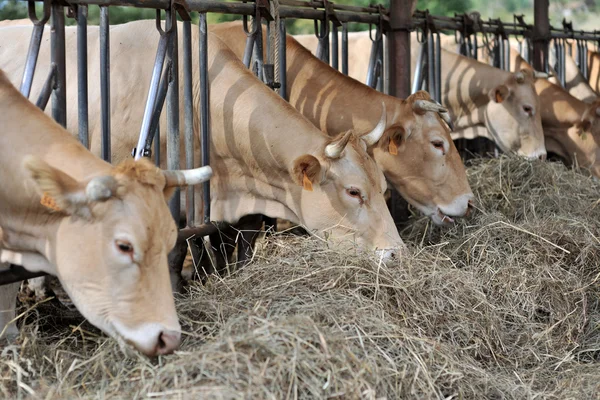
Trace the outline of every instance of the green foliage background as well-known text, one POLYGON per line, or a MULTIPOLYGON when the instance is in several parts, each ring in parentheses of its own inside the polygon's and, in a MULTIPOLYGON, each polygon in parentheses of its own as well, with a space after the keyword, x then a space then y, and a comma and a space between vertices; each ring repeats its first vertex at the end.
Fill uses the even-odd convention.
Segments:
MULTIPOLYGON (((418 0, 417 9, 421 10, 428 9, 432 14, 452 16, 456 13, 462 13, 478 10, 483 18, 501 18, 507 22, 513 21, 513 14, 525 14, 527 20, 532 22, 533 8, 533 0, 504 0, 500 1, 480 0, 418 0)), ((567 19, 572 20, 576 29, 597 29, 596 25, 598 20, 597 7, 597 0, 550 0, 550 5, 551 24, 558 27, 565 15, 565 10, 572 9, 567 19), (585 5, 583 10, 581 4, 585 5)), ((110 7, 110 24, 118 24, 139 19, 152 19, 155 15, 155 10, 129 7, 110 7)), ((21 0, 0 0, 0 21, 8 19, 19 19, 27 17, 27 9, 26 2, 21 0)), ((293 34, 313 32, 313 21, 305 20, 287 20, 288 31, 293 34)), ((334 3, 362 6, 367 6, 374 3, 381 3, 388 8, 390 0, 335 0, 334 3)), ((232 20, 241 18, 238 16, 219 14, 209 14, 209 23, 214 23, 232 20)), ((97 24, 99 19, 99 7, 90 5, 89 12, 89 24, 97 24)), ((350 30, 364 30, 368 26, 360 24, 351 24, 350 30)), ((74 20, 67 19, 67 24, 74 24, 74 20)), ((198 17, 194 13, 194 18, 198 17)))

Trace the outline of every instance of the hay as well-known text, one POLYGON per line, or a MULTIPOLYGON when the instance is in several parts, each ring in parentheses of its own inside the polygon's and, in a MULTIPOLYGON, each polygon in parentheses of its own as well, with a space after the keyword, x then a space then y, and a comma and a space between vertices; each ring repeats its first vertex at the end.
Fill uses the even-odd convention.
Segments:
POLYGON ((151 360, 132 352, 124 352, 116 342, 99 334, 88 325, 65 326, 41 331, 40 316, 24 322, 19 345, 5 347, 0 362, 0 396, 48 398, 187 398, 243 399, 327 398, 360 399, 399 398, 432 399, 452 398, 473 399, 579 399, 600 398, 600 312, 599 308, 600 220, 600 185, 591 179, 555 163, 530 162, 503 157, 495 160, 478 160, 469 169, 469 177, 479 203, 476 215, 447 231, 432 227, 426 218, 418 218, 401 232, 413 254, 392 265, 379 264, 356 254, 338 253, 309 238, 276 235, 260 248, 252 264, 224 279, 211 278, 206 285, 192 284, 187 294, 178 299, 178 309, 185 334, 181 348, 176 354, 151 360))

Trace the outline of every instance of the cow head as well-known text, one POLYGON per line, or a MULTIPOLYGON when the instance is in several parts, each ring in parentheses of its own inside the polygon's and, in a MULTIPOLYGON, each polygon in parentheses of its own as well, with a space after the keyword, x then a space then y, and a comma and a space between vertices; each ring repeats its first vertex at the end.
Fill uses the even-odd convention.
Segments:
POLYGON ((123 339, 147 355, 166 354, 177 348, 180 341, 180 327, 175 309, 168 271, 167 254, 176 243, 177 229, 166 203, 176 186, 201 182, 209 178, 213 171, 208 168, 186 171, 161 171, 145 159, 135 161, 129 160, 111 169, 109 173, 81 181, 35 157, 26 157, 24 165, 31 175, 34 185, 42 198, 41 203, 46 206, 50 219, 58 218, 56 231, 49 235, 47 253, 48 261, 56 269, 49 271, 56 274, 79 311, 93 324, 111 336, 123 339))
POLYGON ((373 156, 388 180, 408 202, 430 217, 438 225, 452 224, 454 217, 462 217, 470 211, 473 195, 467 179, 464 166, 450 135, 451 122, 445 108, 434 102, 426 91, 420 91, 408 97, 403 107, 407 108, 397 120, 387 123, 384 114, 380 123, 384 132, 377 146, 372 147, 373 156))
POLYGON ((486 126, 496 143, 504 152, 517 154, 532 159, 538 158, 545 159, 546 152, 542 127, 539 96, 535 92, 533 71, 523 70, 511 74, 507 81, 489 91, 489 102, 485 111, 485 118, 486 126))
MULTIPOLYGON (((386 260, 405 250, 405 246, 400 237, 386 204, 384 197, 386 182, 382 172, 367 152, 367 144, 362 137, 349 130, 333 139, 317 153, 302 155, 294 160, 291 172, 294 181, 303 187, 303 195, 299 198, 302 223, 314 230, 328 233, 339 242, 343 241, 354 242, 365 249, 377 251, 380 257, 386 260)), ((364 135, 372 139, 373 131, 364 135)))

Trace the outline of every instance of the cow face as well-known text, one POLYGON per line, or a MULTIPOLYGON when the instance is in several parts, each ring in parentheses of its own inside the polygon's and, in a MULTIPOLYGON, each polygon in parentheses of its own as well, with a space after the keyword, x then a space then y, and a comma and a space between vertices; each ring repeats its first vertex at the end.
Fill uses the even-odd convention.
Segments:
POLYGON ((320 154, 307 154, 297 158, 293 164, 291 173, 297 184, 303 187, 301 199, 301 222, 319 233, 325 234, 339 243, 355 243, 366 250, 376 250, 382 259, 387 260, 405 250, 405 246, 400 238, 383 196, 387 185, 381 171, 367 152, 366 142, 351 131, 339 136, 326 146, 320 154))
POLYGON ((438 113, 446 111, 442 107, 432 102, 428 92, 419 91, 409 97, 403 107, 407 108, 399 119, 390 123, 378 145, 372 148, 374 158, 388 180, 408 202, 430 217, 438 225, 448 225, 453 223, 453 217, 463 217, 470 211, 473 195, 467 179, 464 166, 450 135, 449 129, 438 113))
POLYGON ((163 173, 146 160, 127 161, 113 169, 109 175, 95 177, 82 182, 36 158, 28 157, 24 165, 29 171, 45 206, 54 210, 52 214, 60 219, 57 230, 49 239, 47 251, 50 263, 55 265, 57 276, 78 309, 90 322, 112 336, 123 339, 147 355, 166 354, 177 348, 180 340, 180 327, 176 313, 168 275, 167 254, 176 243, 177 229, 165 201, 171 194, 174 185, 187 183, 184 176, 175 172, 163 173))
POLYGON ((532 159, 538 158, 545 159, 546 152, 541 121, 540 102, 535 90, 533 72, 526 70, 512 74, 506 82, 494 88, 488 93, 490 100, 485 111, 485 122, 488 130, 497 144, 504 152, 517 154, 532 159))

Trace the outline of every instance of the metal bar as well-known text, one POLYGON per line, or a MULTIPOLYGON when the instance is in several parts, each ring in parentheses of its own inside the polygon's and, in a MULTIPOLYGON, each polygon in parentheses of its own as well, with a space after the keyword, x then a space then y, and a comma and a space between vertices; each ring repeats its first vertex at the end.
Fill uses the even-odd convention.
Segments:
POLYGON ((64 7, 57 4, 52 4, 52 8, 51 12, 52 18, 51 43, 51 62, 55 64, 57 69, 54 90, 52 94, 52 116, 59 124, 66 128, 67 117, 66 100, 66 69, 65 46, 65 24, 64 7))
POLYGON ((32 279, 38 277, 49 275, 44 272, 33 272, 28 270, 21 266, 10 264, 10 269, 0 270, 0 286, 18 282, 28 279, 32 279))
POLYGON ((254 46, 253 51, 254 64, 256 67, 256 73, 261 81, 265 82, 264 67, 264 54, 263 47, 262 24, 260 20, 256 23, 258 23, 258 29, 256 30, 256 34, 254 46))
MULTIPOLYGON (((477 34, 474 34, 473 37, 473 59, 478 60, 478 41, 477 34)), ((438 34, 438 39, 437 37, 438 42, 440 41, 439 32, 438 34)))
MULTIPOLYGON (((178 51, 178 32, 176 14, 174 8, 166 9, 166 28, 169 38, 166 59, 172 63, 171 76, 168 89, 167 98, 167 168, 173 170, 181 169, 180 160, 180 143, 179 96, 178 51)), ((178 187, 169 201, 169 207, 172 215, 177 225, 179 225, 181 204, 180 203, 180 190, 178 187)))
POLYGON ((505 53, 504 59, 505 65, 504 63, 504 68, 506 71, 510 71, 510 43, 508 39, 502 39, 504 43, 504 47, 505 53))
POLYGON ((548 72, 548 43, 550 32, 549 15, 548 17, 549 7, 549 0, 534 0, 534 24, 533 29, 534 47, 533 68, 540 71, 548 72))
MULTIPOLYGON (((199 44, 200 92, 201 130, 202 166, 209 165, 210 157, 210 143, 209 120, 209 93, 208 70, 208 56, 207 52, 208 48, 207 37, 208 31, 207 26, 206 13, 201 13, 199 17, 199 44)), ((205 181, 203 187, 204 224, 210 222, 210 181, 205 181)))
POLYGON ((102 134, 101 141, 101 155, 104 160, 110 162, 111 160, 111 138, 110 133, 111 129, 110 124, 110 62, 109 11, 108 7, 100 7, 100 71, 101 93, 101 130, 102 134))
POLYGON ((330 57, 331 61, 331 65, 334 69, 339 70, 338 35, 338 28, 336 24, 332 22, 331 33, 331 52, 330 57))
MULTIPOLYGON (((160 141, 161 136, 160 129, 160 124, 157 123, 153 139, 154 147, 154 153, 153 151, 154 161, 156 166, 160 167, 161 155, 161 145, 160 141)), ((162 110, 162 105, 161 108, 162 110)))
MULTIPOLYGON (((441 34, 437 33, 431 37, 435 37, 435 50, 434 59, 435 81, 435 93, 434 97, 437 102, 441 103, 441 52, 442 54, 441 45, 440 35, 441 34)), ((475 57, 477 52, 475 49, 475 57)))
POLYGON ((152 132, 151 127, 152 114, 156 106, 160 80, 161 75, 165 61, 169 36, 165 34, 161 34, 159 41, 152 74, 149 91, 145 107, 140 134, 134 156, 134 159, 138 159, 144 156, 144 151, 148 136, 152 132))
POLYGON ((348 75, 348 30, 347 23, 343 23, 342 26, 342 58, 341 62, 342 66, 342 73, 346 75, 348 75))
POLYGON ((142 155, 140 157, 147 155, 155 138, 151 135, 156 132, 160 133, 159 127, 160 125, 160 118, 168 92, 170 82, 172 78, 171 74, 172 72, 172 61, 170 60, 165 63, 158 88, 154 107, 151 113, 149 128, 148 127, 149 134, 145 137, 145 141, 143 143, 141 148, 145 151, 137 152, 142 155))
POLYGON ((436 90, 435 74, 434 63, 434 53, 435 45, 433 37, 433 33, 431 31, 428 33, 427 60, 427 69, 428 67, 427 75, 427 79, 428 87, 427 91, 433 96, 435 96, 436 90))
POLYGON ((583 66, 584 70, 583 74, 586 80, 589 78, 589 74, 588 55, 588 46, 587 42, 584 42, 583 47, 583 66))
POLYGON ((315 33, 317 36, 318 42, 318 46, 316 52, 316 57, 325 63, 329 63, 328 35, 323 32, 328 30, 328 27, 326 27, 326 21, 321 20, 319 21, 315 21, 314 25, 315 27, 315 33), (320 29, 318 28, 320 23, 320 29))
POLYGON ((285 19, 280 18, 279 32, 279 58, 280 66, 279 70, 280 74, 280 85, 279 92, 281 97, 287 100, 287 74, 286 35, 286 30, 285 19))
POLYGON ((46 79, 36 103, 36 106, 42 110, 46 110, 45 109, 50 98, 52 92, 54 88, 56 75, 57 71, 56 64, 52 63, 49 73, 46 79))
POLYGON ((384 71, 383 48, 383 35, 378 42, 377 58, 376 65, 376 88, 378 91, 383 92, 384 71))
POLYGON ((254 47, 255 40, 256 36, 256 32, 247 36, 245 49, 243 57, 243 62, 246 67, 246 68, 250 68, 250 64, 254 47))
POLYGON ((424 60, 427 49, 426 48, 426 42, 420 44, 420 48, 417 60, 415 73, 412 86, 411 95, 420 90, 422 86, 424 77, 423 72, 425 65, 424 60))
MULTIPOLYGON (((192 50, 191 25, 191 21, 183 21, 183 76, 184 82, 183 86, 184 104, 184 130, 186 169, 194 169, 194 143, 193 110, 193 93, 192 89, 193 85, 192 76, 192 50)), ((186 190, 186 207, 187 225, 192 226, 196 222, 194 196, 194 187, 189 186, 186 190)))
POLYGON ((566 47, 565 49, 566 44, 564 39, 562 39, 561 48, 561 66, 560 64, 561 72, 561 82, 563 87, 566 87, 566 47))
MULTIPOLYGON (((366 85, 372 88, 374 88, 376 84, 376 79, 375 72, 378 52, 379 42, 378 40, 373 40, 372 43, 370 52, 369 63, 366 79, 366 85)), ((377 27, 376 36, 379 35, 379 27, 377 27)))
POLYGON ((44 24, 33 26, 33 28, 29 48, 20 88, 20 92, 26 97, 29 97, 34 76, 43 34, 44 24))
POLYGON ((504 39, 500 36, 497 36, 498 49, 499 59, 499 68, 505 70, 505 56, 506 56, 504 39))
POLYGON ((88 115, 88 95, 87 42, 87 25, 88 7, 80 4, 77 8, 77 49, 78 71, 78 133, 80 142, 89 150, 88 115))

